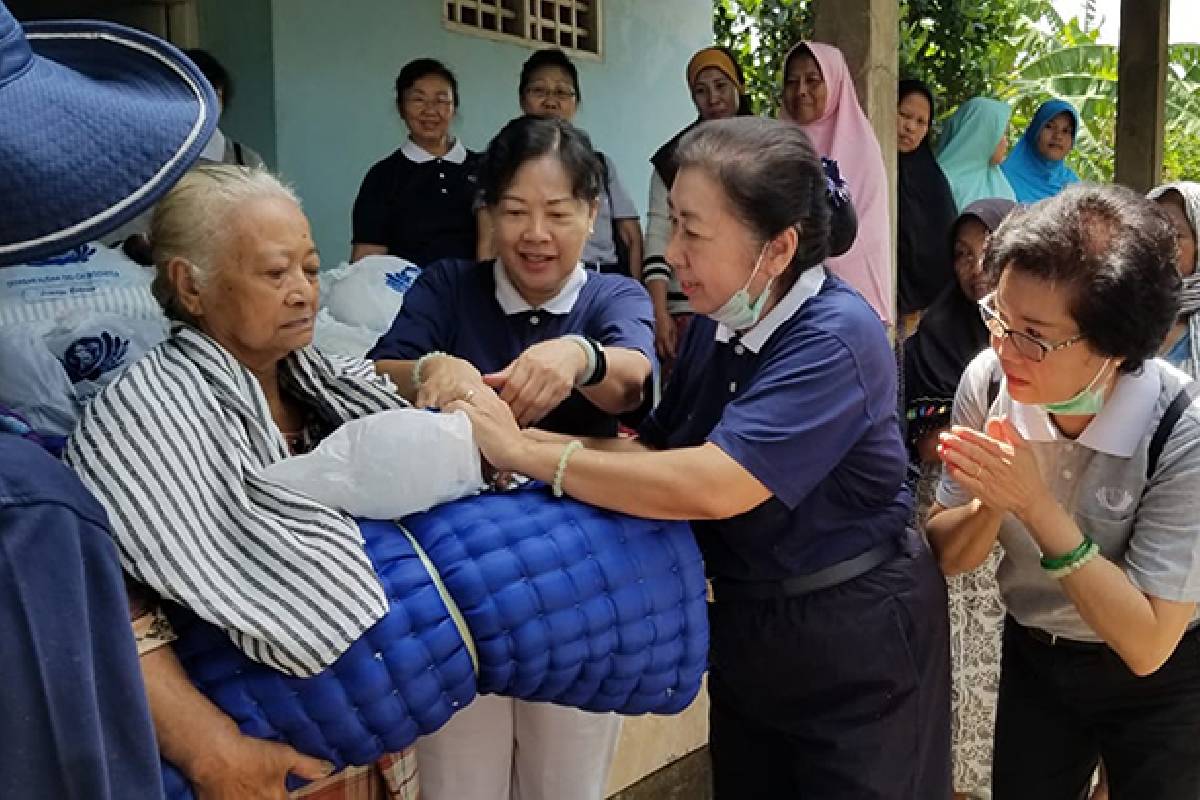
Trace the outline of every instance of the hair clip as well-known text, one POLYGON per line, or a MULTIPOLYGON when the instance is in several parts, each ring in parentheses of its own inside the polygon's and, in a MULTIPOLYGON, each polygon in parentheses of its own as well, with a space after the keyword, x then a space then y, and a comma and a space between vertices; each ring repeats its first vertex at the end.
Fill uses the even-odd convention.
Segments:
POLYGON ((850 203, 850 197, 844 180, 841 176, 839 167, 836 161, 822 156, 820 159, 825 177, 827 196, 831 204, 836 208, 840 208, 850 203))

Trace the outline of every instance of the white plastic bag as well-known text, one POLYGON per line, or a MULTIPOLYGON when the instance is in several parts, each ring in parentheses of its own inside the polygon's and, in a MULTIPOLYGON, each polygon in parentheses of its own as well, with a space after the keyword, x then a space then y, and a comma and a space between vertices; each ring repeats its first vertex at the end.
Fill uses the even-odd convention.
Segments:
POLYGON ((304 494, 328 506, 339 508, 354 516, 389 520, 426 510, 439 504, 473 494, 485 488, 482 480, 480 456, 473 437, 469 419, 462 411, 450 414, 414 409, 397 409, 367 416, 341 426, 310 453, 276 462, 261 473, 264 478, 304 494))
MULTIPOLYGON (((99 391, 121 375, 126 368, 164 339, 168 331, 165 318, 127 316, 101 313, 83 307, 60 311, 59 316, 0 326, 0 402, 22 413, 39 433, 57 436, 67 436, 74 429, 81 411, 99 391)), ((50 313, 52 308, 42 303, 42 310, 50 313)))
POLYGON ((161 318, 162 312, 151 291, 154 270, 139 266, 122 252, 91 242, 51 258, 29 264, 6 267, 0 271, 0 324, 10 324, 75 315, 86 312, 105 313, 141 319, 161 318))
POLYGON ((92 242, 39 262, 0 269, 0 402, 22 413, 40 434, 63 437, 73 431, 80 412, 103 387, 117 378, 126 368, 168 336, 169 325, 150 289, 154 273, 130 260, 120 251, 92 242))
POLYGON ((314 333, 313 343, 323 354, 362 359, 378 340, 380 334, 365 327, 350 325, 336 319, 327 308, 321 308, 317 315, 314 333))
POLYGON ((404 294, 420 273, 420 269, 408 261, 392 256, 367 256, 352 264, 344 264, 322 275, 322 305, 340 322, 353 326, 361 326, 375 332, 377 338, 388 330, 401 307, 404 294))

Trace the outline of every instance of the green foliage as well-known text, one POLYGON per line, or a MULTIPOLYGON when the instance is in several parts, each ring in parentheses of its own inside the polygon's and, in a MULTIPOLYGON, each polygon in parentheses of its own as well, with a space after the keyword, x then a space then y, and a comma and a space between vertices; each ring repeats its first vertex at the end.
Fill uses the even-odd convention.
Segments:
MULTIPOLYGON (((1113 176, 1117 96, 1117 48, 1099 44, 1092 20, 1062 19, 1049 0, 900 0, 900 75, 925 80, 939 99, 939 114, 943 119, 964 100, 977 95, 995 96, 1013 105, 1011 137, 1021 136, 1041 102, 1055 96, 1071 102, 1080 112, 1082 123, 1069 164, 1085 179, 1108 181, 1113 176)), ((811 0, 714 0, 714 28, 717 42, 731 47, 746 72, 748 87, 759 113, 773 114, 777 108, 782 60, 792 43, 812 34, 811 0)), ((1167 127, 1164 150, 1164 180, 1200 180, 1200 43, 1171 46, 1167 98, 1167 127)))
MULTIPOLYGON (((1056 41, 1050 41, 1035 58, 1031 59, 998 96, 1014 104, 1013 129, 1018 133, 1024 130, 1040 102, 1051 96, 1069 100, 1080 112, 1082 124, 1069 162, 1084 179, 1107 181, 1113 177, 1117 102, 1117 49, 1111 46, 1097 44, 1092 40, 1055 49, 1056 41)), ((1200 45, 1175 45, 1170 48, 1166 108, 1167 126, 1164 145, 1164 180, 1195 179, 1200 176, 1200 45)))
POLYGON ((1007 2, 979 2, 975 0, 901 0, 900 19, 900 71, 902 76, 921 79, 934 88, 943 109, 952 109, 968 98, 979 95, 998 96, 1010 76, 1021 68, 1032 46, 1040 43, 1043 33, 1039 25, 1056 31, 1064 27, 1050 0, 1011 0, 1007 2))
POLYGON ((714 0, 714 24, 715 42, 729 47, 738 59, 746 78, 747 89, 757 113, 773 117, 779 105, 779 82, 786 53, 795 42, 812 37, 812 19, 809 0, 714 0))

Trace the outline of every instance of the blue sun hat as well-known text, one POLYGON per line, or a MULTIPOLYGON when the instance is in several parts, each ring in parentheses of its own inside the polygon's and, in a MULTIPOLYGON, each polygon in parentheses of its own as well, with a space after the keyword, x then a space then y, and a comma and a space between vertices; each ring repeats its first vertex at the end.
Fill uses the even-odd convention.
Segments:
POLYGON ((194 64, 173 46, 149 34, 110 23, 87 21, 32 22, 22 27, 0 1, 0 265, 23 263, 60 253, 119 227, 155 203, 197 159, 216 126, 220 110, 211 87, 194 64))

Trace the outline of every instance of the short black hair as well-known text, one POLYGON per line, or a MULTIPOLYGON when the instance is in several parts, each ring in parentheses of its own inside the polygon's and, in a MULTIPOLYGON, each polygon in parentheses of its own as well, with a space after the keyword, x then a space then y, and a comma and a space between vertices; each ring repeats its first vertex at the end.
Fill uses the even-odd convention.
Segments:
POLYGON ((403 94, 414 85, 418 80, 433 75, 443 78, 451 85, 454 107, 458 108, 460 100, 457 80, 452 71, 440 61, 430 58, 418 58, 408 63, 402 68, 395 81, 395 92, 397 108, 403 105, 403 94))
POLYGON ((1181 278, 1178 273, 1175 231, 1168 217, 1151 201, 1123 186, 1082 183, 1065 188, 1059 195, 1012 212, 992 235, 985 256, 985 266, 997 281, 1005 270, 1014 269, 1037 279, 1067 287, 1070 293, 1069 311, 1081 334, 1100 355, 1123 360, 1122 372, 1134 372, 1157 353, 1180 311, 1181 278))
POLYGON ((853 207, 837 185, 840 180, 835 167, 831 176, 801 127, 777 120, 754 117, 735 117, 701 123, 681 140, 676 157, 680 170, 691 167, 702 169, 720 185, 736 215, 765 243, 790 227, 797 227, 800 242, 789 268, 793 276, 852 246, 858 225, 853 207))
POLYGON ((565 71, 570 77, 576 96, 576 103, 581 102, 582 96, 577 69, 565 52, 558 48, 546 48, 535 52, 525 61, 522 67, 519 80, 518 93, 520 97, 524 95, 535 72, 543 67, 558 67, 565 71))
POLYGON ((573 197, 589 202, 595 201, 599 196, 604 168, 586 133, 561 119, 524 115, 508 122, 490 142, 484 155, 479 172, 479 178, 482 200, 489 206, 497 204, 502 194, 510 185, 515 174, 525 162, 554 153, 571 179, 573 197))
POLYGON ((198 48, 184 50, 185 55, 193 62, 212 86, 214 90, 221 95, 224 105, 230 106, 234 93, 234 84, 228 71, 209 51, 198 48))

